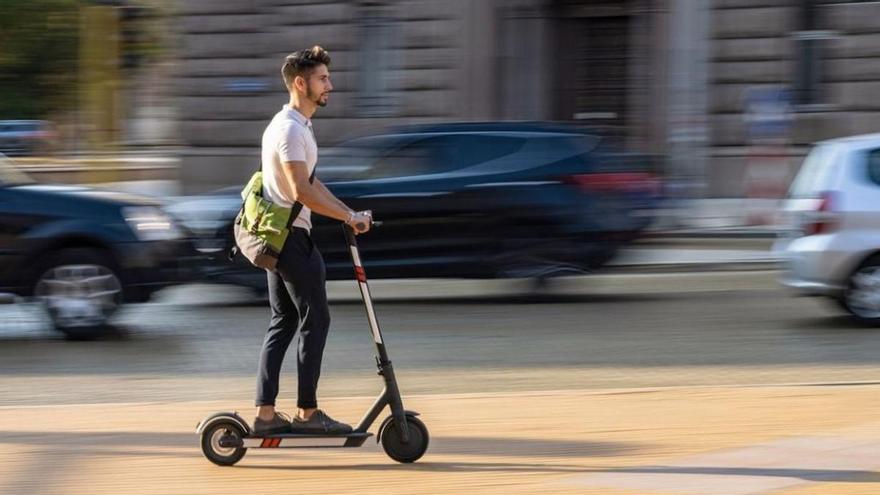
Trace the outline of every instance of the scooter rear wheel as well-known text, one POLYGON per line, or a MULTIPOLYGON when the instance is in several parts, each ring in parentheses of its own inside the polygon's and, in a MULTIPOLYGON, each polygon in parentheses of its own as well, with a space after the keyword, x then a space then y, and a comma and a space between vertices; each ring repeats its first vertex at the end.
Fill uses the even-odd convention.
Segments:
POLYGON ((407 415, 406 422, 409 439, 405 444, 402 440, 397 426, 397 422, 393 420, 386 423, 384 429, 380 432, 382 446, 388 456, 394 460, 401 463, 411 463, 421 458, 428 448, 429 440, 429 434, 425 425, 417 417, 407 415))
POLYGON ((241 446, 245 433, 238 424, 232 421, 220 421, 211 425, 202 432, 200 441, 202 451, 206 458, 215 464, 222 466, 231 466, 238 462, 245 454, 247 449, 241 446))

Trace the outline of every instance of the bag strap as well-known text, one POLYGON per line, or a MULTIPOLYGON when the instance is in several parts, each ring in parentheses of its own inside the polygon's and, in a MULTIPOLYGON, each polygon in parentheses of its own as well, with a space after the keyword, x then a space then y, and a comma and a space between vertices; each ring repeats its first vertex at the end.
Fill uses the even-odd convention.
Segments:
MULTIPOLYGON (((291 206, 291 213, 288 222, 287 226, 288 230, 292 229, 294 221, 297 219, 303 208, 303 204, 297 201, 291 206)), ((317 167, 315 167, 312 172, 309 178, 310 184, 314 183, 315 174, 317 167)))
MULTIPOLYGON (((303 207, 302 203, 298 201, 292 205, 287 227, 289 231, 292 227, 293 223, 299 215, 303 207)), ((240 250, 234 241, 227 253, 227 257, 229 261, 233 261, 236 255, 240 250)), ((242 205, 234 221, 235 224, 239 224, 244 212, 244 199, 242 205)), ((316 167, 314 168, 309 178, 309 182, 313 184, 315 177, 316 167)), ((260 171, 262 167, 258 167, 256 171, 260 171)))

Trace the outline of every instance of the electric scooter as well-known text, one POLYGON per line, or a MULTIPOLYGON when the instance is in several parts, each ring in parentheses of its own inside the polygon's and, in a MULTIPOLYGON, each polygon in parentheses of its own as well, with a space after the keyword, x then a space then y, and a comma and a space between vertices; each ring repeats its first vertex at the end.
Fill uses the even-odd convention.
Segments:
MULTIPOLYGON (((202 452, 209 461, 222 466, 231 466, 241 460, 249 448, 306 448, 329 447, 360 447, 372 434, 367 431, 385 407, 389 406, 391 413, 379 426, 376 436, 387 455, 397 462, 411 463, 422 457, 428 447, 429 437, 427 428, 417 417, 419 413, 404 409, 401 396, 376 317, 366 277, 355 238, 354 230, 347 225, 342 225, 348 245, 361 295, 365 305, 367 317, 376 349, 376 362, 379 374, 384 379, 384 390, 351 433, 332 435, 320 434, 280 433, 261 435, 254 434, 247 422, 236 412, 219 412, 208 417, 197 426, 202 452)), ((373 222, 372 226, 380 226, 381 222, 373 222)))

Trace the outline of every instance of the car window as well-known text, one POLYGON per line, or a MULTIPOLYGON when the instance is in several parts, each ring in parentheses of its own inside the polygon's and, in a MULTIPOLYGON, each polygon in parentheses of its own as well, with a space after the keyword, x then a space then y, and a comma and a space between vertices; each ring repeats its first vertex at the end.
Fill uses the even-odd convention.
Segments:
POLYGON ((573 157, 579 157, 586 160, 594 151, 599 139, 593 136, 581 135, 553 134, 549 134, 539 138, 532 138, 528 139, 528 150, 532 153, 543 155, 550 161, 573 157))
POLYGON ((517 137, 474 134, 461 134, 445 136, 437 138, 439 149, 438 162, 448 165, 441 167, 446 170, 465 168, 478 164, 488 162, 514 153, 523 147, 524 139, 517 137))
POLYGON ((443 145, 441 138, 419 138, 404 141, 380 154, 367 172, 366 177, 371 179, 382 178, 390 178, 429 174, 438 172, 437 165, 437 158, 443 145))
POLYGON ((325 181, 344 181, 400 177, 437 172, 437 155, 440 144, 436 138, 427 138, 419 136, 376 136, 349 141, 320 154, 318 176, 325 181))
POLYGON ((880 185, 880 149, 870 150, 868 154, 867 166, 867 170, 869 178, 875 185, 880 185))
POLYGON ((324 182, 354 180, 363 179, 376 159, 376 150, 372 147, 354 143, 320 150, 319 155, 316 175, 324 182))
POLYGON ((391 178, 441 173, 485 165, 487 170, 512 166, 504 158, 523 151, 527 144, 530 151, 526 155, 527 159, 537 153, 543 156, 560 155, 560 159, 569 156, 586 154, 596 146, 596 139, 590 136, 528 137, 481 134, 444 134, 440 135, 411 135, 379 136, 354 140, 320 153, 318 175, 323 181, 357 180, 391 178))
POLYGON ((525 140, 518 137, 475 134, 446 134, 425 137, 405 138, 380 155, 368 172, 369 178, 388 178, 442 173, 471 167, 496 160, 515 153, 522 148, 525 140))
POLYGON ((317 175, 324 181, 345 181, 399 177, 432 173, 437 171, 439 149, 443 146, 438 137, 384 136, 365 137, 343 143, 339 146, 320 151, 317 175))
POLYGON ((389 176, 393 173, 393 167, 386 167, 382 165, 387 159, 388 154, 411 143, 413 139, 404 139, 394 136, 372 136, 350 140, 334 147, 324 148, 319 151, 317 175, 323 182, 361 180, 389 176))
POLYGON ((833 145, 818 145, 812 149, 805 159, 789 190, 789 198, 809 198, 814 197, 820 192, 828 188, 834 169, 836 150, 833 145))

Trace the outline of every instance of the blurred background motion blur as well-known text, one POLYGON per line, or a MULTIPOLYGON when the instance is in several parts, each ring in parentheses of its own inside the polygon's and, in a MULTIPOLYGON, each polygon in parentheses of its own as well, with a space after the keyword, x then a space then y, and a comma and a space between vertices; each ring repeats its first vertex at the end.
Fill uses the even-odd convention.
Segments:
MULTIPOLYGON (((0 142, 4 173, 19 180, 85 185, 153 197, 116 199, 120 221, 137 229, 132 239, 176 242, 147 264, 141 256, 140 272, 181 264, 179 273, 148 280, 123 273, 133 264, 119 260, 111 241, 85 229, 45 229, 37 235, 20 225, 6 228, 7 256, 0 285, 9 295, 36 296, 44 273, 23 273, 14 266, 49 257, 83 261, 82 253, 58 253, 61 248, 111 251, 110 282, 97 294, 119 293, 86 312, 108 313, 130 295, 129 285, 150 286, 139 298, 179 281, 208 280, 263 288, 262 273, 225 259, 240 186, 258 164, 260 136, 269 118, 288 99, 279 74, 280 60, 291 51, 321 43, 332 54, 332 102, 315 116, 315 128, 321 151, 319 175, 346 203, 374 210, 388 225, 367 246, 374 277, 528 278, 542 283, 552 277, 587 273, 620 258, 621 250, 647 238, 671 232, 741 232, 756 236, 795 232, 836 210, 807 177, 806 196, 819 202, 788 209, 783 201, 804 157, 815 142, 876 131, 879 108, 872 97, 880 85, 880 29, 872 21, 880 11, 877 2, 798 0, 592 0, 316 1, 274 0, 4 0, 0 52, 0 142)), ((326 222, 315 233, 326 240, 329 278, 347 278, 347 258, 337 232, 326 222)), ((55 302, 67 277, 57 273, 41 286, 55 302)), ((831 295, 840 299, 841 284, 856 266, 846 266, 831 295)), ((788 257, 790 245, 776 244, 776 257, 788 257)), ((55 261, 40 265, 45 270, 68 266, 55 261)), ((36 217, 22 205, 17 214, 36 217)))
MULTIPOLYGON (((429 1, 135 0, 127 1, 5 0, 4 8, 0 110, 3 152, 34 157, 87 158, 115 152, 119 160, 98 165, 83 177, 58 171, 44 177, 64 181, 77 179, 126 181, 144 178, 177 181, 176 194, 202 192, 240 183, 254 166, 265 120, 286 100, 278 68, 283 54, 318 43, 330 50, 335 89, 333 102, 316 116, 316 131, 323 150, 351 138, 406 125, 443 122, 560 121, 613 144, 618 150, 645 155, 632 166, 662 178, 665 197, 675 200, 781 198, 809 145, 818 140, 874 131, 877 110, 869 97, 878 83, 876 31, 872 21, 878 7, 871 2, 848 1, 604 0, 429 1), (154 161, 120 158, 132 153, 168 158, 154 161)), ((697 211, 683 210, 666 220, 686 224, 697 211)), ((760 222, 760 211, 740 222, 760 222)), ((40 160, 30 157, 19 162, 26 166, 40 160)))
MULTIPOLYGON (((699 437, 701 414, 713 399, 689 408, 686 394, 630 429, 614 422, 624 416, 569 401, 512 399, 474 420, 429 394, 670 386, 879 382, 880 334, 859 325, 880 325, 880 58, 880 1, 823 0, 0 0, 0 304, 0 356, 0 467, 0 493, 37 493, 41 482, 73 464, 54 462, 60 456, 99 456, 107 462, 137 462, 138 458, 93 449, 109 443, 137 452, 158 442, 193 458, 190 427, 207 412, 200 400, 227 400, 248 408, 267 315, 265 273, 227 255, 241 187, 260 163, 261 133, 288 98, 279 72, 284 55, 318 44, 329 50, 334 91, 312 119, 319 147, 317 175, 343 201, 385 222, 359 240, 404 393, 435 406, 430 423, 437 458, 450 457, 434 474, 468 485, 474 474, 500 470, 494 479, 565 474, 578 466, 616 465, 614 455, 659 456, 711 447, 748 429, 731 427, 708 442, 699 437), (129 410, 107 409, 109 436, 68 435, 63 451, 15 406, 174 401, 162 436, 141 436, 129 410), (517 413, 550 403, 574 410, 523 420, 517 413), (510 438, 539 432, 530 422, 566 441, 522 443, 510 438), (669 446, 657 431, 690 436, 689 448, 669 446), (552 474, 532 470, 555 455, 569 459, 552 474), (458 461, 461 454, 490 457, 472 471, 458 461), (38 461, 15 464, 22 443, 38 461), (95 340, 86 344, 58 344, 64 338, 95 340), (515 465, 501 455, 532 459, 515 465), (593 431, 613 432, 597 443, 593 431)), ((315 218, 314 237, 326 261, 334 322, 324 362, 321 393, 331 397, 371 395, 375 384, 369 337, 339 224, 315 218)), ((809 416, 827 426, 877 410, 877 385, 864 385, 875 397, 797 406, 800 392, 778 399, 724 402, 727 411, 761 413, 755 424, 783 417, 780 428, 809 427, 809 416)), ((53 428, 94 429, 82 412, 52 408, 53 428)), ((651 412, 656 404, 633 395, 634 410, 651 412)), ((810 471, 806 478, 833 479, 846 471, 810 471)), ((283 391, 295 390, 293 371, 284 374, 283 391)), ((856 397, 854 389, 839 386, 832 393, 856 397)), ((157 489, 165 472, 141 485, 157 489)), ((357 476, 395 476, 378 469, 357 476)), ((431 477, 431 469, 407 474, 431 477)))

